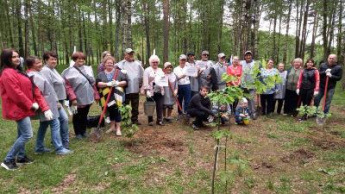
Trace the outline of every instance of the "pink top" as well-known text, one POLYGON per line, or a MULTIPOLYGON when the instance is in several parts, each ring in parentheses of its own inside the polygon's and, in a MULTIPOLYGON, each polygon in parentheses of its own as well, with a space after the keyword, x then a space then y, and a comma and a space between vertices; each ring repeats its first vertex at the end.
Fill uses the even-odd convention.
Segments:
POLYGON ((239 86, 241 84, 242 68, 242 64, 241 66, 240 64, 235 67, 234 65, 230 65, 227 69, 227 74, 231 76, 233 76, 237 78, 237 80, 229 82, 229 83, 226 84, 229 86, 239 86))

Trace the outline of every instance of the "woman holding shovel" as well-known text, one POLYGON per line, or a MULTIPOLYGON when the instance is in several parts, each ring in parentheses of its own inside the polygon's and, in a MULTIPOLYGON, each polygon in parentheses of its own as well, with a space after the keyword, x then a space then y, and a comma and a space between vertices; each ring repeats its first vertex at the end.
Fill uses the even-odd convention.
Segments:
POLYGON ((115 67, 115 59, 110 56, 106 56, 103 60, 104 67, 105 67, 104 71, 100 72, 97 77, 96 81, 97 83, 97 87, 101 89, 99 90, 101 98, 100 102, 103 108, 107 107, 107 111, 110 118, 110 128, 105 132, 108 133, 114 132, 118 136, 122 136, 121 129, 121 116, 119 110, 119 106, 121 106, 124 99, 124 95, 125 95, 123 87, 127 86, 127 78, 125 72, 115 67), (108 95, 111 95, 108 104, 105 103, 106 100, 108 95), (110 87, 114 87, 112 91, 110 87), (110 90, 113 93, 109 94, 110 90))

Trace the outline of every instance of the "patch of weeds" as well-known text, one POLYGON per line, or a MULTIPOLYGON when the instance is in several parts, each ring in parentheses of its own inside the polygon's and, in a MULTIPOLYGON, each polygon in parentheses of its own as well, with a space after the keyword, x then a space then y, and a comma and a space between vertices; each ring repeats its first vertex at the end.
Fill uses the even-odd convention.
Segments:
POLYGON ((281 177, 280 178, 280 184, 277 188, 276 186, 276 192, 279 193, 291 193, 291 181, 288 177, 284 176, 283 176, 281 177))
POLYGON ((288 142, 286 142, 282 145, 287 148, 294 147, 299 147, 308 145, 310 142, 310 140, 306 138, 293 138, 292 141, 288 142))
POLYGON ((275 189, 274 184, 272 181, 273 180, 268 180, 266 184, 266 186, 269 190, 273 191, 275 189))
POLYGON ((324 159, 328 161, 337 162, 345 162, 345 148, 341 148, 341 149, 330 152, 327 152, 323 158, 324 159))
POLYGON ((143 163, 139 163, 141 164, 132 165, 124 167, 124 172, 129 175, 135 176, 135 177, 143 175, 147 168, 147 164, 143 163))
POLYGON ((270 131, 270 132, 267 133, 267 137, 271 139, 278 139, 278 135, 270 131))
POLYGON ((255 179, 252 177, 246 177, 248 178, 244 178, 244 182, 247 187, 251 189, 254 188, 256 180, 255 182, 255 179))
POLYGON ((306 127, 304 126, 307 125, 302 123, 296 124, 291 124, 291 122, 279 122, 281 121, 277 122, 277 129, 279 130, 291 132, 304 132, 306 131, 306 127))
POLYGON ((228 159, 227 157, 228 162, 233 165, 235 166, 235 171, 238 176, 242 177, 247 169, 248 169, 248 161, 240 157, 240 156, 238 152, 234 152, 228 159))
POLYGON ((194 144, 192 142, 188 142, 188 147, 189 153, 193 155, 195 152, 194 144))
POLYGON ((333 193, 345 193, 345 186, 340 184, 334 183, 334 181, 332 180, 328 182, 327 182, 325 186, 323 187, 323 191, 333 193))
POLYGON ((309 181, 320 181, 321 179, 321 178, 320 174, 314 171, 304 171, 306 172, 302 172, 301 175, 300 174, 302 180, 309 181))

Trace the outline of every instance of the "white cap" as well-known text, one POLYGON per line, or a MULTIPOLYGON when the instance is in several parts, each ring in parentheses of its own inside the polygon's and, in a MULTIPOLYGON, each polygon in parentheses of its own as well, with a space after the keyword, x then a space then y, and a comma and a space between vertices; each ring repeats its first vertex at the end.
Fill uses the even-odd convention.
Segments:
POLYGON ((165 62, 164 64, 164 68, 169 67, 167 66, 171 66, 173 65, 169 62, 165 62))
POLYGON ((135 51, 130 48, 126 48, 125 51, 126 54, 134 53, 135 51))
POLYGON ((244 103, 248 103, 248 100, 246 98, 242 98, 241 102, 242 101, 244 103))
POLYGON ((185 54, 182 54, 179 56, 179 60, 184 60, 182 59, 187 60, 187 56, 185 54))
POLYGON ((218 58, 222 58, 226 56, 224 53, 219 53, 218 56, 218 58))

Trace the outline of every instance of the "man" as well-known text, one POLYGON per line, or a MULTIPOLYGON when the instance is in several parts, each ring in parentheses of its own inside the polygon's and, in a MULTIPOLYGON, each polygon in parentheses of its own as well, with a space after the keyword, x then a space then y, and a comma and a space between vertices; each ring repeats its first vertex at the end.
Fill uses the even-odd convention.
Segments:
POLYGON ((216 73, 218 89, 221 90, 225 88, 226 86, 225 80, 224 82, 222 79, 222 75, 227 73, 227 68, 228 66, 226 62, 226 57, 224 53, 219 53, 218 56, 218 61, 214 66, 215 71, 216 73))
MULTIPOLYGON (((191 96, 193 96, 199 92, 199 88, 200 86, 199 82, 200 70, 198 74, 196 77, 190 77, 191 92, 191 96)), ((195 56, 194 52, 190 52, 188 53, 187 54, 187 59, 188 57, 187 62, 188 60, 187 66, 190 66, 195 67, 199 69, 196 65, 195 56)))
POLYGON ((335 91, 336 83, 336 82, 341 80, 342 76, 342 70, 341 66, 337 63, 337 56, 334 54, 330 54, 328 57, 327 62, 321 64, 319 69, 320 77, 320 90, 319 94, 315 97, 314 104, 317 108, 320 104, 320 102, 323 97, 326 86, 326 81, 328 78, 328 84, 326 98, 326 104, 324 109, 324 113, 329 113, 330 105, 335 91))
POLYGON ((255 120, 257 117, 256 108, 255 106, 256 90, 253 86, 252 84, 254 83, 254 78, 252 75, 254 69, 255 63, 253 59, 253 56, 251 51, 246 51, 244 55, 244 59, 245 60, 241 61, 243 73, 242 76, 241 86, 244 90, 244 93, 251 94, 249 95, 253 98, 248 98, 248 102, 250 114, 252 119, 255 120))
POLYGON ((187 56, 183 54, 182 53, 179 57, 179 66, 175 67, 173 71, 176 74, 178 82, 178 100, 181 105, 183 101, 183 110, 178 109, 179 118, 182 114, 185 114, 187 110, 191 97, 191 87, 189 77, 185 75, 185 73, 187 66, 186 62, 187 60, 187 56))
POLYGON ((191 100, 188 109, 188 114, 192 117, 196 117, 195 121, 193 121, 193 126, 192 124, 193 129, 197 130, 201 127, 203 126, 203 121, 207 121, 210 116, 214 116, 213 112, 211 110, 211 104, 210 100, 207 96, 209 89, 207 86, 202 86, 200 90, 199 94, 194 95, 191 100))
POLYGON ((196 62, 196 66, 200 69, 200 83, 199 81, 200 86, 207 86, 213 90, 214 91, 218 89, 216 72, 215 71, 213 67, 213 62, 208 59, 209 57, 209 52, 205 50, 201 52, 201 60, 200 60, 196 62))
POLYGON ((132 108, 131 115, 132 113, 131 120, 133 124, 141 125, 141 124, 138 120, 139 110, 138 112, 139 106, 139 96, 140 88, 142 84, 143 80, 143 74, 144 70, 140 62, 135 60, 134 59, 134 55, 135 51, 130 48, 126 48, 125 51, 124 56, 124 60, 123 60, 116 64, 116 66, 127 73, 128 79, 126 90, 125 100, 125 104, 127 104, 131 103, 132 108))

